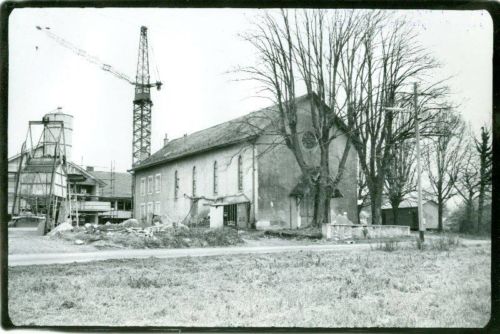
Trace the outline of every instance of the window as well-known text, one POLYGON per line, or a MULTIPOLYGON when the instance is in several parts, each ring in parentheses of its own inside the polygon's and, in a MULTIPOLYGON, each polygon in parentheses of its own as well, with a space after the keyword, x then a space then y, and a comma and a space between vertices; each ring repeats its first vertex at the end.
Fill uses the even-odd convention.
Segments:
POLYGON ((140 206, 141 209, 140 214, 140 218, 142 219, 146 217, 146 208, 145 203, 142 203, 140 206))
POLYGON ((154 214, 156 215, 160 215, 160 202, 158 201, 156 202, 155 203, 154 210, 154 214))
POLYGON ((155 192, 158 193, 160 192, 161 186, 161 174, 156 174, 155 179, 155 192))
POLYGON ((196 166, 194 166, 192 172, 192 195, 193 197, 196 196, 196 166))
POLYGON ((242 163, 242 159, 241 154, 238 158, 238 190, 241 191, 243 190, 243 172, 242 163))
POLYGON ((179 172, 175 171, 174 176, 174 198, 176 199, 178 198, 179 186, 179 182, 178 173, 179 172))
POLYGON ((147 215, 148 217, 152 215, 151 214, 153 213, 153 202, 149 202, 147 206, 147 215))
POLYGON ((153 176, 149 176, 148 179, 148 194, 152 194, 153 192, 153 176))
POLYGON ((145 183, 146 181, 144 177, 142 178, 141 179, 140 193, 142 197, 143 196, 145 195, 145 183))
POLYGON ((213 193, 216 194, 218 193, 218 170, 217 161, 215 161, 213 167, 213 193))

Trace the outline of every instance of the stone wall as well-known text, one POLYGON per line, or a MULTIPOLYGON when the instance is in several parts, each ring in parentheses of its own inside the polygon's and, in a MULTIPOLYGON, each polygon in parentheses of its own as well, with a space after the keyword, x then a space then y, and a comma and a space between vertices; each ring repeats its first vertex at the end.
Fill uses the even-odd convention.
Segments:
POLYGON ((386 225, 362 225, 358 224, 354 225, 332 224, 323 224, 322 231, 323 238, 337 240, 363 239, 384 238, 390 238, 410 236, 410 226, 386 225))

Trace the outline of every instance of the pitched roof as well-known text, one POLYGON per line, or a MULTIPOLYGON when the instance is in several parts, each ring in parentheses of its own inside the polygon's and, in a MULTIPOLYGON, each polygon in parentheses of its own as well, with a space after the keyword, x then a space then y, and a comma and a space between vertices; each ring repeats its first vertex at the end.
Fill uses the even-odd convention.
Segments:
MULTIPOLYGON (((135 166, 130 170, 137 170, 145 168, 184 157, 193 154, 242 142, 254 138, 258 136, 271 126, 278 128, 279 115, 276 111, 276 104, 268 107, 252 112, 246 115, 179 138, 174 139, 170 141, 166 145, 146 159, 135 166)), ((295 98, 296 103, 306 100, 309 96, 308 94, 295 98)), ((337 123, 345 132, 346 126, 338 118, 337 123)))
MULTIPOLYGON (((418 199, 414 197, 410 197, 405 199, 399 204, 399 208, 416 208, 418 205, 418 199)), ((391 209, 392 209, 392 207, 390 203, 385 203, 381 208, 382 210, 391 209)), ((430 202, 436 204, 438 204, 436 202, 432 200, 422 199, 422 204, 424 204, 430 202)))
POLYGON ((101 196, 106 197, 111 197, 124 198, 132 197, 132 189, 131 191, 132 183, 132 177, 129 173, 117 172, 114 173, 114 189, 112 192, 111 185, 111 172, 103 171, 88 171, 88 173, 92 175, 96 178, 100 180, 104 181, 105 184, 102 190, 101 196))
MULTIPOLYGON (((82 182, 78 182, 78 183, 82 183, 95 182, 102 186, 103 186, 107 183, 93 175, 80 166, 73 162, 69 161, 67 166, 71 167, 80 174, 84 176, 86 180, 82 182)), ((71 171, 69 171, 70 173, 71 175, 71 171)))
MULTIPOLYGON (((67 161, 68 170, 68 174, 79 174, 85 177, 86 180, 78 183, 97 183, 103 186, 105 185, 105 182, 94 176, 88 172, 83 168, 76 163, 71 161, 67 161)), ((49 167, 45 166, 42 168, 40 163, 44 160, 52 161, 52 158, 43 158, 39 157, 31 160, 30 165, 37 165, 37 167, 27 166, 26 165, 27 171, 34 172, 51 172, 52 166, 49 167)), ((18 153, 8 158, 8 162, 11 162, 21 157, 21 153, 18 153)), ((41 146, 38 146, 31 150, 36 150, 41 149, 41 146)), ((53 165, 50 161, 49 165, 53 165)))
POLYGON ((163 147, 158 151, 132 168, 132 170, 136 170, 151 166, 160 163, 173 160, 193 154, 202 152, 211 149, 227 146, 241 142, 257 136, 276 120, 275 112, 273 110, 274 106, 253 112, 241 117, 234 119, 182 137, 171 140, 163 147))

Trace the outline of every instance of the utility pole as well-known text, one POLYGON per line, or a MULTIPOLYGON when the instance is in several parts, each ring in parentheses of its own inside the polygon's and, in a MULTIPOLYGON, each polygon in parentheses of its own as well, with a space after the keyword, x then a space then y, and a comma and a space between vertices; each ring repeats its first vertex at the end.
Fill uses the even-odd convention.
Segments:
POLYGON ((417 172, 418 176, 417 178, 418 200, 418 215, 419 235, 420 241, 424 242, 424 235, 425 227, 423 224, 422 196, 421 179, 421 165, 420 142, 420 137, 419 120, 417 100, 417 83, 415 82, 413 86, 414 104, 415 121, 416 133, 416 144, 417 166, 417 172))
MULTIPOLYGON (((417 206, 419 234, 420 241, 424 242, 424 235, 425 227, 423 223, 422 195, 421 178, 421 165, 420 142, 420 128, 418 110, 418 99, 417 84, 416 81, 413 85, 413 100, 415 119, 416 145, 417 167, 417 182, 418 202, 417 206)), ((393 107, 387 107, 383 110, 390 111, 408 112, 409 111, 401 108, 393 107)), ((411 94, 410 92, 405 94, 411 94)))

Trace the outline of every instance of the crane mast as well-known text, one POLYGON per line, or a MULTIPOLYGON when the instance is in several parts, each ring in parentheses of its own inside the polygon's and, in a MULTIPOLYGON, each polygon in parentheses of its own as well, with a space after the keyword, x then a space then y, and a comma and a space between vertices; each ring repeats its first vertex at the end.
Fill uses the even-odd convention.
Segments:
POLYGON ((151 109, 153 104, 150 95, 150 86, 149 61, 148 50, 147 27, 142 26, 140 32, 139 48, 138 55, 136 79, 135 91, 135 95, 133 103, 133 131, 132 154, 132 162, 133 166, 150 156, 151 146, 151 109))

